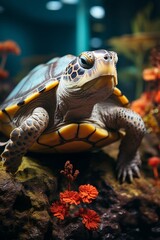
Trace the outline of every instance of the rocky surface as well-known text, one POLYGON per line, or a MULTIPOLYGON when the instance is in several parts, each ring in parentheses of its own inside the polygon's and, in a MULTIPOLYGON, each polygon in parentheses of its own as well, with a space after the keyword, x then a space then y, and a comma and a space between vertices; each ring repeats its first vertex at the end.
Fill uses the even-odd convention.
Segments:
POLYGON ((14 176, 6 173, 1 164, 0 171, 0 235, 3 240, 59 240, 83 240, 95 239, 135 240, 133 239, 142 240, 160 240, 160 186, 158 180, 156 183, 153 177, 152 172, 144 162, 142 169, 142 175, 141 179, 135 179, 134 183, 129 183, 119 184, 116 179, 115 170, 115 161, 112 157, 116 154, 114 146, 109 148, 112 158, 103 151, 93 153, 89 153, 60 156, 52 155, 28 156, 23 158, 23 162, 18 171, 14 176), (74 185, 86 184, 89 183, 97 187, 99 191, 98 197, 91 205, 91 209, 96 210, 101 217, 101 223, 98 231, 90 231, 86 229, 79 218, 74 218, 61 221, 52 216, 50 209, 51 203, 57 199, 59 193, 64 187, 64 179, 59 172, 63 167, 66 160, 70 160, 76 169, 79 169, 80 173, 74 185))

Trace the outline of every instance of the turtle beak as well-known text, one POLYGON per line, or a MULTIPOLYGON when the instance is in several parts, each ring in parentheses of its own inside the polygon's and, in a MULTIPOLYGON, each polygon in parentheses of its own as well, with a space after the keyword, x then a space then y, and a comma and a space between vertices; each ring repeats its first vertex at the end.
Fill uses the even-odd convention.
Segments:
POLYGON ((109 89, 115 87, 118 83, 117 77, 117 73, 115 65, 113 62, 109 62, 107 63, 103 61, 99 61, 96 65, 94 71, 92 68, 92 71, 88 71, 88 73, 77 83, 78 87, 85 89, 90 89, 88 88, 93 87, 98 90, 104 87, 109 89))

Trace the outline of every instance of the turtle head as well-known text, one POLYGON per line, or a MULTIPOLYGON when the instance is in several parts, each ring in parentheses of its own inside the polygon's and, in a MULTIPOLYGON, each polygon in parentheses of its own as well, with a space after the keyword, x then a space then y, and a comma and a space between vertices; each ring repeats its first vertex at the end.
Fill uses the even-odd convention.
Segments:
POLYGON ((90 51, 83 52, 77 57, 70 62, 67 67, 63 76, 63 85, 67 91, 74 94, 78 94, 86 96, 89 95, 89 96, 93 95, 100 96, 104 95, 104 99, 105 98, 112 94, 114 88, 117 84, 117 76, 116 65, 118 58, 116 53, 112 51, 100 50, 90 51))

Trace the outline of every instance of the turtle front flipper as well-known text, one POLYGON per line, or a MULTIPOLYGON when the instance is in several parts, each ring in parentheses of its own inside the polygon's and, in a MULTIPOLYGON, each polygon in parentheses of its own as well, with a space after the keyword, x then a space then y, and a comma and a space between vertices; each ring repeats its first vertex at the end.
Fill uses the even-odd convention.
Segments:
POLYGON ((124 182, 127 178, 132 182, 134 176, 139 177, 140 175, 139 168, 141 164, 141 160, 140 155, 138 151, 138 147, 140 146, 142 139, 146 131, 144 123, 141 117, 137 114, 131 110, 126 108, 113 106, 105 112, 102 112, 103 120, 105 121, 106 127, 117 131, 121 129, 125 130, 125 135, 122 140, 119 149, 118 161, 117 163, 118 179, 122 182, 124 182))
POLYGON ((13 130, 10 135, 10 139, 5 147, 5 148, 1 156, 7 171, 12 172, 12 173, 16 172, 21 162, 24 155, 46 128, 48 124, 49 120, 49 116, 47 112, 44 108, 39 107, 35 109, 34 110, 32 114, 32 115, 28 117, 25 121, 23 121, 21 125, 13 130))

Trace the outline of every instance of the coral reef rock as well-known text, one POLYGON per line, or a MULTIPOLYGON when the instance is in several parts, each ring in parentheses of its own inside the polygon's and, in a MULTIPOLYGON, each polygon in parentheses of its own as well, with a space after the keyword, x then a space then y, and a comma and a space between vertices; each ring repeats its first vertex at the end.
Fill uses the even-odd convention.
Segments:
POLYGON ((105 149, 98 152, 55 156, 57 155, 40 155, 24 157, 24 160, 17 173, 13 176, 6 172, 2 166, 0 169, 0 234, 2 240, 27 240, 31 239, 38 240, 88 240, 92 239, 99 240, 111 239, 118 240, 160 240, 160 182, 153 179, 152 171, 147 165, 142 166, 142 177, 139 179, 135 179, 133 183, 126 183, 120 184, 116 178, 116 162, 113 156, 115 147, 110 147, 110 152, 112 157, 106 154, 105 149), (53 216, 50 210, 51 204, 58 198, 59 192, 66 188, 64 178, 59 172, 63 167, 66 160, 70 160, 75 169, 79 169, 80 173, 75 183, 76 188, 81 184, 92 184, 98 189, 99 195, 88 207, 95 210, 101 217, 100 228, 96 231, 91 231, 86 229, 82 222, 78 217, 68 218, 64 220, 59 220, 53 216))

